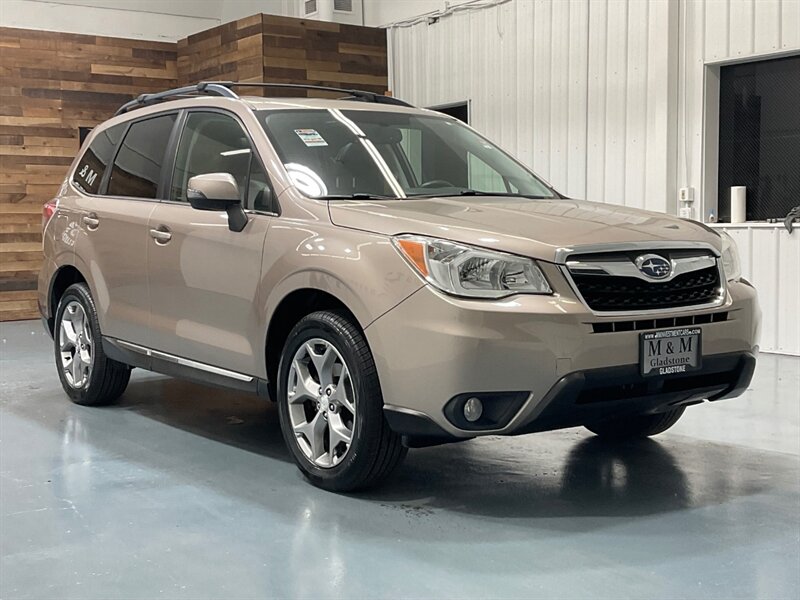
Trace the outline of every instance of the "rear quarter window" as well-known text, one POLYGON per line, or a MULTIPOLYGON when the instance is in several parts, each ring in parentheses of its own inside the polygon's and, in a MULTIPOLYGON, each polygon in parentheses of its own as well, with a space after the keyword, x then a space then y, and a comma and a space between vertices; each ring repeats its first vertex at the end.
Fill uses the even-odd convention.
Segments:
POLYGON ((167 146, 177 114, 167 114, 132 123, 121 145, 114 162, 108 187, 107 195, 116 196, 156 199, 159 180, 167 146))
POLYGON ((73 184, 87 194, 98 194, 101 182, 106 169, 113 155, 115 149, 124 131, 124 123, 100 131, 94 138, 90 145, 84 152, 80 159, 72 177, 73 184))

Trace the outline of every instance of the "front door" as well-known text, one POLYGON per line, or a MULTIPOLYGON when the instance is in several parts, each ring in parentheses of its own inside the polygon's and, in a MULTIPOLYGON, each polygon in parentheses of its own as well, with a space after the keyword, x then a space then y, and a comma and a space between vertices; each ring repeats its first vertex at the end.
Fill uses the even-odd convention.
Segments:
POLYGON ((207 111, 188 112, 178 146, 169 199, 159 204, 150 217, 148 262, 151 306, 151 348, 179 357, 248 375, 258 375, 263 362, 264 340, 258 317, 260 301, 258 297, 262 251, 271 220, 267 206, 261 206, 262 199, 272 197, 267 176, 243 127, 237 119, 227 113, 207 111), (194 210, 185 199, 188 180, 196 174, 228 172, 236 179, 249 220, 244 230, 237 232, 229 230, 226 212, 194 210))

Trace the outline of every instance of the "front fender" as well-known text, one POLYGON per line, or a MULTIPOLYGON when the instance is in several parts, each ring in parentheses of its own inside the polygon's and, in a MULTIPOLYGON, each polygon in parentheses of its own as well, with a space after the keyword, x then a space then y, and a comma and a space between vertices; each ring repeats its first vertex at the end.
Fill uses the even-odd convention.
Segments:
POLYGON ((329 223, 319 222, 311 224, 307 222, 285 220, 279 224, 272 226, 265 241, 260 288, 260 304, 263 308, 262 321, 265 325, 264 336, 265 340, 272 317, 283 299, 293 292, 303 289, 311 289, 324 292, 336 298, 352 312, 361 327, 365 328, 376 319, 419 289, 424 285, 399 255, 386 236, 338 227, 329 223))

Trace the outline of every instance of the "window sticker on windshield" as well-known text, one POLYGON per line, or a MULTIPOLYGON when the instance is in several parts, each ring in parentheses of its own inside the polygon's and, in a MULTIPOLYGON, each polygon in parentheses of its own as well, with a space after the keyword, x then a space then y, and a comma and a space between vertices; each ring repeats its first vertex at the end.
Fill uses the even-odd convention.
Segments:
POLYGON ((294 131, 307 147, 315 147, 328 146, 327 142, 324 139, 315 129, 295 129, 294 131))

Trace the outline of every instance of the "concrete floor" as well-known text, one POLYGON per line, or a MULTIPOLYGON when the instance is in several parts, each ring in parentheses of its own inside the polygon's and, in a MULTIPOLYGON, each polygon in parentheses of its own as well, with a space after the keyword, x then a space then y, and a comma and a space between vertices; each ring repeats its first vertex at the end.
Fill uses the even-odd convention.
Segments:
POLYGON ((0 598, 316 598, 443 597, 642 598, 800 598, 800 359, 762 354, 751 390, 741 399, 693 407, 674 429, 652 441, 609 447, 579 429, 506 439, 492 438, 413 452, 388 486, 366 495, 347 497, 321 492, 303 481, 282 442, 275 408, 258 399, 137 371, 119 406, 92 410, 71 404, 62 392, 54 369, 51 343, 38 322, 0 324, 0 598))

